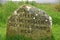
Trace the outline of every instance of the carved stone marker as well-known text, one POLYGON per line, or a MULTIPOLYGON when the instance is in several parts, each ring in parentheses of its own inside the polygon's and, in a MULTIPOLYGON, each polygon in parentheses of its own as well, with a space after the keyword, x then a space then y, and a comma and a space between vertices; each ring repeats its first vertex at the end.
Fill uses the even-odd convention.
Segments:
MULTIPOLYGON (((22 6, 15 11, 14 12, 10 17, 8 21, 7 28, 7 33, 6 33, 8 37, 17 36, 18 36, 18 39, 21 40, 23 39, 20 39, 19 35, 20 37, 22 35, 27 38, 32 38, 31 40, 51 40, 52 30, 52 18, 43 11, 35 7, 28 5, 24 5, 22 6)), ((16 39, 16 38, 15 37, 15 39, 16 39)), ((24 38, 24 40, 25 40, 25 39, 24 38)), ((28 40, 29 40, 30 39, 28 39, 28 40)))

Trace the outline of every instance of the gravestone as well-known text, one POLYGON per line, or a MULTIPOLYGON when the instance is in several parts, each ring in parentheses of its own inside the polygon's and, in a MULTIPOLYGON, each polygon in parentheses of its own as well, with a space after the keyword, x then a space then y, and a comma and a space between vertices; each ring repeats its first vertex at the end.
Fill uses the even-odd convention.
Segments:
MULTIPOLYGON (((52 32, 52 19, 49 15, 45 14, 47 13, 42 10, 38 8, 28 5, 24 5, 22 6, 16 10, 15 10, 13 14, 9 17, 7 25, 7 31, 6 35, 9 37, 17 36, 19 37, 14 39, 16 39, 19 40, 17 39, 22 40, 19 36, 22 36, 28 38, 33 38, 31 39, 27 39, 30 40, 51 40, 52 32)), ((25 39, 24 38, 24 40, 25 40, 25 39)))

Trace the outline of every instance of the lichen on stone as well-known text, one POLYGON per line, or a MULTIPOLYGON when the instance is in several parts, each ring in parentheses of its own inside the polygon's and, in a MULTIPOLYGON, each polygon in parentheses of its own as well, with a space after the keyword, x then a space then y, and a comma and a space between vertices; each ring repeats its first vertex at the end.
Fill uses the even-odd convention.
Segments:
POLYGON ((26 37, 30 37, 35 40, 35 39, 38 40, 40 38, 49 37, 50 40, 52 33, 51 29, 52 25, 52 19, 49 15, 45 14, 47 13, 45 12, 40 9, 33 6, 25 5, 22 6, 16 10, 14 12, 9 19, 7 25, 7 34, 8 36, 19 35, 24 35, 26 37))

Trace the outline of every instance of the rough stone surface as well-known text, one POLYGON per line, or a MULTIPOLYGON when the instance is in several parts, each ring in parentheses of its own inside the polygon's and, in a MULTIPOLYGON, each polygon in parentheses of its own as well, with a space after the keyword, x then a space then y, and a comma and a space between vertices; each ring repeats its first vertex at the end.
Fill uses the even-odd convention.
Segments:
MULTIPOLYGON (((20 35, 24 35, 26 37, 30 37, 35 40, 40 40, 40 38, 43 38, 47 37, 48 39, 51 38, 52 32, 51 28, 52 30, 52 18, 48 15, 42 10, 41 10, 38 8, 28 5, 24 5, 22 6, 15 11, 14 12, 9 18, 7 25, 7 35, 9 36, 20 35)), ((41 40, 42 40, 43 39, 41 39, 41 40)))

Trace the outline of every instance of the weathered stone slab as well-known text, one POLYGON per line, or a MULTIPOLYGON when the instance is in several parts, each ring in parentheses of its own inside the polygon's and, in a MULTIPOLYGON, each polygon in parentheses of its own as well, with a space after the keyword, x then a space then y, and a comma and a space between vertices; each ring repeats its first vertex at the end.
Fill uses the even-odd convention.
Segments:
POLYGON ((22 35, 26 37, 31 37, 32 39, 33 40, 44 40, 42 39, 47 38, 47 40, 51 40, 52 30, 52 18, 48 15, 47 15, 45 11, 44 13, 44 11, 32 6, 28 5, 24 5, 22 6, 15 11, 14 12, 10 17, 8 21, 7 28, 7 34, 8 38, 10 36, 22 35))

